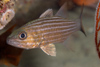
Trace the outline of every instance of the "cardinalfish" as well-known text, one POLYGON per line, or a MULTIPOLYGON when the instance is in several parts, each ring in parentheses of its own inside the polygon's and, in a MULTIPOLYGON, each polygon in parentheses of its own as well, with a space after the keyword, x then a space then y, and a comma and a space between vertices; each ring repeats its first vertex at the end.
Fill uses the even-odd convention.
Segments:
POLYGON ((0 30, 4 28, 12 19, 15 15, 15 8, 14 10, 15 4, 15 0, 1 0, 0 3, 0 30))
POLYGON ((95 21, 96 19, 95 26, 95 41, 97 52, 100 59, 100 3, 99 1, 96 11, 96 16, 95 21))
MULTIPOLYGON (((81 20, 82 16, 82 15, 79 17, 81 18, 75 21, 71 21, 67 19, 60 15, 66 12, 65 10, 66 6, 66 2, 58 11, 54 16, 53 14, 53 10, 51 9, 47 9, 44 13, 40 15, 39 19, 34 20, 26 24, 13 32, 7 39, 7 43, 13 46, 20 48, 26 49, 39 48, 43 50, 47 55, 56 56, 56 49, 54 43, 64 42, 68 37, 70 35, 75 32, 80 30, 81 31, 86 35, 83 29, 81 20)), ((81 12, 82 14, 83 9, 81 12)))

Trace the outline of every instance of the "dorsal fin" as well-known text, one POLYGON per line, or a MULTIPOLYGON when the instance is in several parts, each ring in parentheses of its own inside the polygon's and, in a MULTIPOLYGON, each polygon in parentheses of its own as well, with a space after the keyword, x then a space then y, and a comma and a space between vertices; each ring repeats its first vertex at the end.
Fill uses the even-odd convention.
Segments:
POLYGON ((48 9, 43 13, 41 14, 39 18, 41 18, 52 17, 53 15, 53 10, 52 9, 48 9))
POLYGON ((64 18, 67 18, 67 14, 66 16, 67 10, 67 2, 65 2, 58 11, 55 15, 56 16, 60 16, 64 18))

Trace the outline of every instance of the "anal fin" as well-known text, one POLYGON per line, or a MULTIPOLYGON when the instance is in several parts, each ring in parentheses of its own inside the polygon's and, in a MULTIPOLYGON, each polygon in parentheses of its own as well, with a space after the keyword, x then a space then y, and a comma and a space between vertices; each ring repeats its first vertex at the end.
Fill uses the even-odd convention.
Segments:
POLYGON ((50 44, 46 45, 41 45, 40 48, 47 54, 52 56, 56 56, 56 49, 54 44, 50 44))

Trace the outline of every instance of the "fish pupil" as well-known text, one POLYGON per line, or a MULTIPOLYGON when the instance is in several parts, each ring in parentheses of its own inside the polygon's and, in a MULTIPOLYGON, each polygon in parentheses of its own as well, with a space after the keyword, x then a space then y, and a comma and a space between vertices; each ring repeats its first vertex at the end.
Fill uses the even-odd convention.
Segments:
POLYGON ((27 36, 26 32, 22 32, 20 33, 19 34, 19 39, 23 40, 27 38, 27 36))
POLYGON ((24 38, 25 36, 25 34, 23 32, 21 35, 21 38, 24 38))

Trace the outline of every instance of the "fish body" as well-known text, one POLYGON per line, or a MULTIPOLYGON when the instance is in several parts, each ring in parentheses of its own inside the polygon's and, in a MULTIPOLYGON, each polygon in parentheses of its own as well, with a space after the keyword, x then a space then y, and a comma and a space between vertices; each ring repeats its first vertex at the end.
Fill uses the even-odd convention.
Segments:
MULTIPOLYGON (((13 46, 20 48, 29 49, 36 48, 40 48, 47 54, 52 56, 56 56, 56 49, 54 45, 54 43, 57 43, 65 41, 69 35, 79 30, 80 30, 84 31, 83 30, 81 26, 81 23, 76 21, 69 21, 66 19, 62 17, 60 17, 60 15, 58 16, 56 15, 61 13, 59 10, 58 13, 54 16, 53 17, 53 13, 52 9, 49 9, 47 10, 41 15, 39 19, 32 21, 26 24, 12 33, 8 38, 7 41, 7 43, 13 46)), ((62 9, 61 7, 60 11, 62 9)))
POLYGON ((22 42, 24 43, 21 43, 24 45, 22 46, 22 45, 19 47, 26 48, 33 48, 34 47, 33 44, 34 45, 38 46, 38 45, 41 41, 45 42, 42 44, 45 45, 45 43, 51 43, 64 42, 62 41, 66 40, 67 36, 80 29, 78 25, 77 27, 78 22, 68 21, 67 20, 60 17, 53 17, 49 18, 44 18, 33 21, 27 24, 22 27, 17 31, 15 31, 19 33, 17 34, 21 33, 22 30, 22 33, 26 32, 27 34, 26 33, 27 39, 22 41, 21 39, 19 43, 22 42), (25 45, 27 43, 31 44, 33 45, 25 45), (27 47, 23 47, 24 46, 25 46, 27 47))

